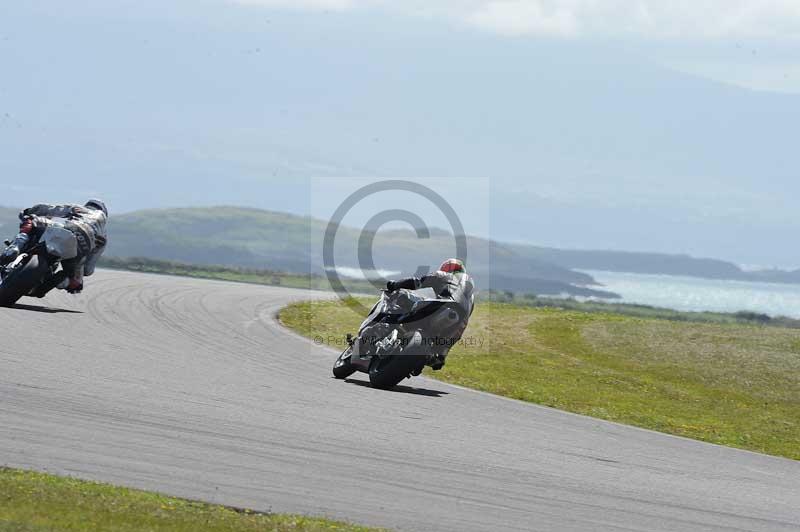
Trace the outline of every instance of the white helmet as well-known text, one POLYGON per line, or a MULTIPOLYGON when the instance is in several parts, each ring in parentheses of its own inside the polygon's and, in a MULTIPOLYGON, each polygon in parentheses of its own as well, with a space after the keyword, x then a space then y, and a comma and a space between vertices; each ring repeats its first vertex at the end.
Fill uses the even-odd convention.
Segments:
POLYGON ((101 210, 108 217, 108 212, 107 208, 105 204, 102 200, 96 199, 91 199, 85 203, 85 207, 91 209, 97 210, 101 210))

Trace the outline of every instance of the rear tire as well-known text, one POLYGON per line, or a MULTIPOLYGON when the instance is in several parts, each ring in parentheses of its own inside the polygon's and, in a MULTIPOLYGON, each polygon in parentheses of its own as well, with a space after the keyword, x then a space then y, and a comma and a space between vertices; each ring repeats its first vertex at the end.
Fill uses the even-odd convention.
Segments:
POLYGON ((26 264, 10 273, 0 284, 0 306, 8 307, 13 305, 22 297, 28 294, 35 288, 39 286, 50 272, 50 268, 45 260, 40 260, 40 256, 35 255, 30 258, 26 264))
POLYGON ((393 388, 402 381, 423 368, 427 358, 425 354, 417 354, 420 350, 422 342, 421 334, 417 331, 409 344, 400 353, 382 358, 375 357, 370 365, 369 372, 370 382, 373 388, 385 390, 393 388))
POLYGON ((336 379, 345 379, 357 371, 353 366, 351 361, 352 353, 352 347, 348 347, 337 359, 333 367, 333 374, 336 379))

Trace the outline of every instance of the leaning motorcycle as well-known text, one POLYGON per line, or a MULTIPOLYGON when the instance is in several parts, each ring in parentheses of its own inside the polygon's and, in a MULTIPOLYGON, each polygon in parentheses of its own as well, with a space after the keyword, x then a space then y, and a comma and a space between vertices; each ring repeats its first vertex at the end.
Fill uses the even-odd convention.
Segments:
POLYGON ((344 379, 358 371, 368 374, 372 387, 380 389, 390 389, 411 376, 418 376, 426 365, 434 367, 438 358, 449 347, 447 338, 459 338, 464 322, 462 318, 463 309, 452 300, 423 298, 408 290, 384 291, 360 327, 357 338, 347 335, 348 348, 334 362, 333 375, 338 379, 344 379))
MULTIPOLYGON (((67 260, 77 257, 78 253, 77 244, 74 234, 68 230, 57 225, 50 225, 43 230, 38 230, 31 234, 27 243, 14 261, 0 268, 0 306, 13 306, 22 296, 42 297, 47 292, 46 283, 51 283, 62 260, 67 260)), ((6 246, 10 245, 10 241, 6 241, 6 246)))

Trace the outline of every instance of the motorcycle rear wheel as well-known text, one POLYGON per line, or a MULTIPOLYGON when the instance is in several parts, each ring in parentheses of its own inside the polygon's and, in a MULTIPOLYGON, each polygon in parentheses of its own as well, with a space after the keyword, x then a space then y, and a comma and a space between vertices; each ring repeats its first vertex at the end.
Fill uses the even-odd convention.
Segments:
POLYGON ((407 346, 399 353, 381 358, 376 356, 370 364, 369 373, 370 383, 373 388, 386 390, 394 387, 405 379, 420 371, 424 366, 427 359, 427 355, 419 353, 422 342, 421 335, 417 332, 407 346))

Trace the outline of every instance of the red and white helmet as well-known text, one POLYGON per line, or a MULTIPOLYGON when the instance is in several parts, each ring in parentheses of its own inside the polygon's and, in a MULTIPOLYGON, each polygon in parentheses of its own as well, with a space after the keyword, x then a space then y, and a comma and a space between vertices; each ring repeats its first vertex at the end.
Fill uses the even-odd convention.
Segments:
POLYGON ((450 273, 465 273, 466 269, 463 261, 455 258, 451 258, 443 262, 439 268, 439 271, 450 273))

